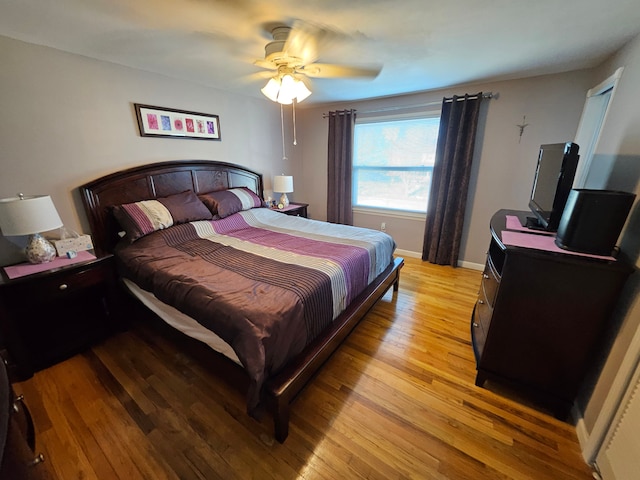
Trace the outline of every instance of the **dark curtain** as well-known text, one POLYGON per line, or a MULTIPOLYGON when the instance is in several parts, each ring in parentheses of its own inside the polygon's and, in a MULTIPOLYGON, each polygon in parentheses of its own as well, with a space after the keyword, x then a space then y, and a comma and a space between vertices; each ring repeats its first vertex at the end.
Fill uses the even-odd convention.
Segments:
POLYGON ((349 225, 353 225, 352 202, 352 174, 353 152, 353 139, 356 114, 354 110, 328 112, 328 181, 327 204, 327 221, 337 223, 349 225))
POLYGON ((482 94, 466 95, 443 100, 440 126, 428 205, 422 259, 436 264, 457 266, 472 160, 482 94))

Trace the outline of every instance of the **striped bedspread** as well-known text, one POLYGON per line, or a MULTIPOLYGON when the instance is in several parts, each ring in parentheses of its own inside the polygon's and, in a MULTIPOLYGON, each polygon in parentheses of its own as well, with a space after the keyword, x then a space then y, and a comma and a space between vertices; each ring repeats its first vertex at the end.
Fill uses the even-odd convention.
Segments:
POLYGON ((324 329, 391 263, 395 245, 391 237, 381 232, 289 216, 263 208, 255 208, 218 220, 194 222, 175 226, 148 235, 130 245, 117 248, 117 255, 122 273, 164 302, 187 314, 218 335, 232 347, 251 378, 252 386, 248 401, 250 409, 257 405, 260 389, 265 379, 276 373, 324 329))

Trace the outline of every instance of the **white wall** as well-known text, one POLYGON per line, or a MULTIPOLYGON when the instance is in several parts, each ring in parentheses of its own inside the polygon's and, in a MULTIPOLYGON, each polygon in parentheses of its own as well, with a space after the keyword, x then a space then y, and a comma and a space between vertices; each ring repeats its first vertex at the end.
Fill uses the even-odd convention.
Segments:
MULTIPOLYGON (((439 104, 445 95, 483 92, 499 93, 498 98, 485 101, 482 108, 467 206, 465 226, 459 260, 484 265, 486 249, 489 242, 488 223, 493 213, 500 208, 527 209, 539 147, 543 143, 567 142, 574 139, 586 92, 591 86, 591 71, 583 70, 563 74, 535 77, 517 80, 473 85, 438 91, 367 101, 318 106, 304 109, 300 115, 299 144, 295 151, 295 158, 302 166, 304 177, 304 201, 310 203, 309 211, 314 218, 326 219, 327 165, 327 121, 321 114, 333 109, 352 108, 362 111, 435 102, 439 104), (525 115, 527 126, 521 139, 516 124, 521 124, 525 115)), ((355 214, 354 224, 377 229, 384 220, 388 231, 395 239, 400 249, 416 252, 421 252, 425 221, 355 214)))
MULTIPOLYGON (((636 268, 640 268, 640 186, 640 110, 638 106, 638 97, 640 81, 640 36, 638 36, 597 70, 594 85, 611 75, 619 66, 624 68, 603 129, 601 139, 596 148, 593 161, 601 175, 606 175, 605 188, 635 192, 637 197, 624 230, 621 234, 619 242, 622 251, 636 268)), ((580 405, 584 410, 585 425, 588 431, 592 429, 607 396, 634 334, 640 327, 640 272, 636 270, 627 283, 620 299, 611 322, 618 334, 612 342, 611 351, 593 390, 586 389, 580 401, 580 405)), ((631 354, 640 357, 640 352, 631 352, 631 354)))
MULTIPOLYGON (((237 163, 264 174, 265 189, 270 189, 273 175, 293 169, 291 165, 282 163, 279 108, 269 100, 240 96, 163 76, 0 37, 0 92, 0 198, 14 196, 18 193, 51 195, 65 225, 77 231, 88 231, 77 191, 78 186, 105 174, 144 163, 181 159, 207 159, 237 163), (220 115, 222 141, 150 138, 139 136, 133 102, 220 115)), ((0 240, 0 263, 10 261, 14 256, 5 238, 0 240)))

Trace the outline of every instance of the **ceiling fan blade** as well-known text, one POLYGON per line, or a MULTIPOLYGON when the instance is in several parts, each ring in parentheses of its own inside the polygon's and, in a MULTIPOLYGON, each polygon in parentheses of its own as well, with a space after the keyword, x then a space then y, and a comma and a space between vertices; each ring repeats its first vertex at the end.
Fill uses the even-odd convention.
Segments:
POLYGON ((256 72, 249 74, 240 77, 239 81, 244 84, 254 84, 261 81, 263 85, 267 80, 274 77, 274 72, 272 71, 263 70, 263 71, 256 72))
POLYGON ((297 73, 302 73, 310 77, 319 78, 341 78, 350 77, 373 78, 377 77, 383 67, 377 66, 362 67, 352 66, 348 66, 329 64, 313 63, 297 69, 297 73))
POLYGON ((311 24, 296 21, 290 30, 283 48, 283 52, 289 56, 301 59, 303 64, 308 64, 314 62, 318 57, 318 43, 325 35, 325 31, 311 24))

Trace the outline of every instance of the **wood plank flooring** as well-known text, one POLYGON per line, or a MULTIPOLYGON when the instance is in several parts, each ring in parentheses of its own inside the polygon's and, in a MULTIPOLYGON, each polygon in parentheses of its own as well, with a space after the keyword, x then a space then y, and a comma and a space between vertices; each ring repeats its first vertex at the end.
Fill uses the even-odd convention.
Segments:
POLYGON ((246 416, 243 392, 233 388, 201 359, 196 358, 146 321, 137 322, 126 332, 115 335, 94 348, 35 375, 31 380, 14 385, 32 411, 37 433, 37 447, 47 459, 40 467, 52 479, 260 479, 591 479, 591 471, 581 457, 574 427, 512 399, 512 395, 491 384, 484 389, 474 386, 475 366, 469 334, 470 317, 482 274, 467 269, 436 266, 408 258, 401 275, 399 293, 388 292, 293 403, 289 437, 283 445, 273 440, 271 419, 267 416, 260 422, 246 416))

